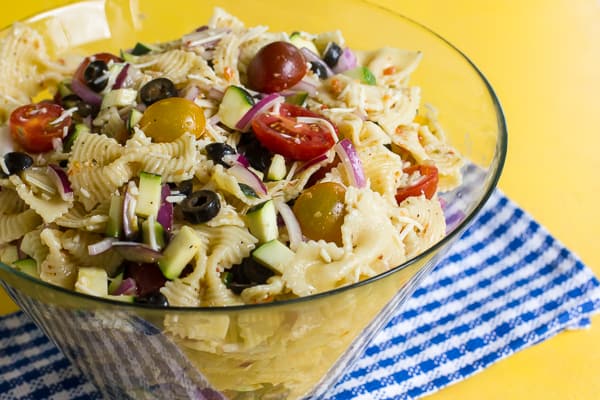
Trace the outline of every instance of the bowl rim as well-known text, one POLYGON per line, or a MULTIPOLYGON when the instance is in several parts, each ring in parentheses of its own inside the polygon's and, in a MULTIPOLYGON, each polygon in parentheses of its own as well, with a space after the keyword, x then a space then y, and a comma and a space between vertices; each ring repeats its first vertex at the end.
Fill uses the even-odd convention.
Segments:
MULTIPOLYGON (((473 70, 481 80, 485 87, 494 107, 497 121, 497 137, 496 148, 492 162, 489 168, 492 173, 487 180, 487 188, 473 209, 458 226, 436 243, 416 256, 395 267, 369 278, 344 286, 306 296, 266 303, 247 304, 224 306, 211 306, 189 307, 177 306, 159 307, 138 303, 128 303, 81 293, 48 283, 0 262, 0 269, 36 285, 41 288, 101 305, 125 310, 163 313, 168 312, 186 313, 201 312, 218 313, 222 312, 241 311, 281 307, 315 301, 376 282, 405 269, 414 264, 436 254, 438 250, 458 238, 478 215, 496 188, 505 164, 508 146, 508 131, 504 112, 499 99, 488 79, 472 60, 463 52, 442 36, 418 21, 383 6, 374 4, 367 0, 355 0, 364 5, 382 10, 394 17, 402 20, 437 38, 462 58, 473 70)), ((103 2, 106 0, 84 0, 49 9, 24 18, 20 22, 31 22, 43 17, 87 3, 103 2)), ((21 290, 9 284, 0 278, 0 282, 14 289, 21 290)), ((0 32, 7 31, 12 25, 0 28, 0 32)))

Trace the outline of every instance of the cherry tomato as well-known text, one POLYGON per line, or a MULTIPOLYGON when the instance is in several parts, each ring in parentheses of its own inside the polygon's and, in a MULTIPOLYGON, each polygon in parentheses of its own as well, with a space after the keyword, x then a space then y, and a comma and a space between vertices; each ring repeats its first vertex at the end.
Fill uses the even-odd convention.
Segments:
POLYGON ((289 43, 281 41, 277 41, 269 44, 261 48, 250 62, 247 69, 248 86, 252 89, 261 92, 268 93, 277 92, 288 88, 294 85, 302 79, 307 71, 307 63, 301 51, 295 46, 289 43))
POLYGON ((423 193, 427 199, 431 199, 436 192, 439 179, 437 166, 422 164, 420 165, 414 165, 405 169, 404 172, 410 174, 417 172, 422 176, 417 182, 410 186, 398 188, 395 197, 399 205, 404 199, 413 196, 419 196, 423 193))
POLYGON ((341 245, 341 228, 345 216, 344 201, 346 189, 340 184, 333 182, 321 182, 305 190, 296 200, 293 207, 293 211, 298 220, 304 236, 314 240, 323 240, 341 245))
POLYGON ((16 142, 28 152, 35 153, 47 152, 53 149, 53 139, 62 139, 66 131, 71 124, 71 116, 59 119, 64 110, 60 105, 49 102, 40 102, 42 103, 24 105, 13 110, 10 116, 9 123, 10 130, 13 140, 16 142))
POLYGON ((256 136, 263 146, 272 152, 280 154, 287 158, 295 160, 309 160, 324 153, 334 145, 335 141, 330 131, 323 124, 315 123, 298 122, 297 117, 310 117, 328 120, 324 117, 307 109, 284 102, 280 107, 280 114, 263 113, 252 121, 252 127, 256 136))
POLYGON ((150 137, 156 142, 167 142, 174 141, 186 132, 192 133, 198 138, 202 136, 205 126, 205 118, 203 109, 192 101, 184 98, 176 97, 170 97, 158 101, 149 106, 144 112, 140 124, 140 128, 146 135, 150 137))
MULTIPOLYGON (((101 61, 107 64, 111 61, 116 62, 122 62, 123 60, 119 57, 110 53, 98 53, 91 56, 87 57, 81 62, 76 71, 73 78, 78 80, 87 85, 90 85, 86 78, 86 70, 90 64, 95 61, 101 61)), ((88 75, 92 72, 88 71, 88 75)), ((87 77, 90 78, 90 76, 87 77)))

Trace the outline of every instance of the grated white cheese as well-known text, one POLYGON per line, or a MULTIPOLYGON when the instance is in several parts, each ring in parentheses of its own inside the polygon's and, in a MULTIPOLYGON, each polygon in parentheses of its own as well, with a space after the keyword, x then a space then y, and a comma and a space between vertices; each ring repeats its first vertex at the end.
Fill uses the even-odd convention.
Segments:
POLYGON ((80 191, 83 196, 87 198, 91 198, 91 196, 89 192, 84 188, 81 188, 80 191))
POLYGON ((182 201, 187 197, 184 195, 176 194, 178 195, 171 195, 166 197, 165 200, 170 203, 178 203, 182 201))
POLYGON ((336 144, 339 140, 339 139, 335 130, 335 129, 332 124, 328 121, 322 118, 309 117, 299 116, 298 118, 297 116, 297 121, 301 123, 315 124, 319 124, 327 128, 329 131, 336 144))
POLYGON ((63 121, 68 117, 71 117, 78 109, 78 107, 73 107, 63 111, 59 117, 49 123, 51 125, 56 125, 63 121))
POLYGON ((199 46, 203 44, 219 40, 223 38, 226 34, 226 32, 222 32, 211 36, 207 36, 203 38, 193 39, 188 41, 184 39, 184 42, 187 47, 194 47, 199 46))
POLYGON ((52 144, 53 150, 62 154, 63 148, 62 140, 59 138, 53 138, 52 140, 52 144))

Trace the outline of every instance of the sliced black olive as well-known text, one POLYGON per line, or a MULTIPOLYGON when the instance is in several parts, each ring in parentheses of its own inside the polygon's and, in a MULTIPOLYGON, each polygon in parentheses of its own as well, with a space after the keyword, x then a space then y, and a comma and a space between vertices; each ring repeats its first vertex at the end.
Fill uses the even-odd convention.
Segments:
POLYGON ((214 162, 220 164, 225 167, 231 166, 223 160, 225 155, 236 155, 236 150, 232 147, 226 143, 222 143, 216 142, 218 143, 212 143, 208 144, 205 148, 208 158, 214 162))
POLYGON ((237 146, 238 152, 244 155, 253 168, 262 172, 266 171, 270 165, 273 154, 260 143, 254 134, 248 133, 242 135, 240 141, 237 146))
POLYGON ((336 66, 340 57, 342 56, 343 50, 339 45, 334 42, 329 42, 324 52, 323 60, 328 66, 332 68, 336 66))
POLYGON ((33 160, 28 154, 21 152, 9 152, 4 155, 4 166, 6 167, 6 171, 2 167, 2 172, 7 172, 9 176, 10 175, 16 174, 31 167, 33 164, 33 160))
POLYGON ((142 102, 148 106, 160 100, 171 97, 176 97, 178 94, 177 90, 173 82, 167 78, 161 77, 148 82, 140 89, 140 98, 142 102))
POLYGON ((193 193, 193 180, 187 180, 181 182, 177 185, 176 190, 178 190, 180 194, 182 194, 188 197, 193 193))
POLYGON ((74 94, 70 94, 62 98, 61 102, 64 109, 69 109, 75 107, 78 109, 73 114, 75 121, 80 121, 85 118, 95 113, 95 108, 91 105, 83 101, 81 98, 74 94))
POLYGON ((221 207, 219 197, 215 192, 208 190, 201 190, 193 193, 180 203, 180 208, 185 219, 194 224, 203 223, 208 221, 215 217, 219 212, 221 207))
POLYGON ((266 283, 268 279, 274 275, 273 271, 257 262, 252 258, 247 258, 243 260, 241 265, 242 269, 242 273, 246 276, 249 281, 258 284, 262 284, 266 283))
POLYGON ((108 82, 108 67, 105 61, 100 60, 96 60, 89 63, 84 72, 84 76, 85 82, 89 88, 97 92, 101 91, 107 86, 108 82))
POLYGON ((228 288, 238 295, 246 288, 266 283, 269 278, 274 275, 274 272, 258 263, 253 258, 247 257, 239 264, 235 264, 225 273, 224 282, 228 288))
POLYGON ((147 296, 135 298, 135 302, 139 304, 143 304, 155 306, 160 307, 168 307, 169 305, 168 299, 161 293, 157 291, 149 294, 147 296))
POLYGON ((319 62, 311 61, 310 62, 310 69, 319 79, 323 79, 327 78, 327 71, 324 65, 319 62))

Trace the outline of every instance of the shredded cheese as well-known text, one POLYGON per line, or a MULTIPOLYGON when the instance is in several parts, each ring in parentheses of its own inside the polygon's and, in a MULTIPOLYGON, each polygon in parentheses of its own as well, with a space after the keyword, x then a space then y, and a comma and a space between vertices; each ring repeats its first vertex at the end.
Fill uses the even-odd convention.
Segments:
POLYGON ((322 118, 309 117, 299 116, 301 117, 297 117, 297 121, 301 123, 315 124, 319 124, 327 128, 331 135, 335 143, 336 143, 340 140, 339 139, 335 130, 335 129, 332 124, 328 121, 322 118))

